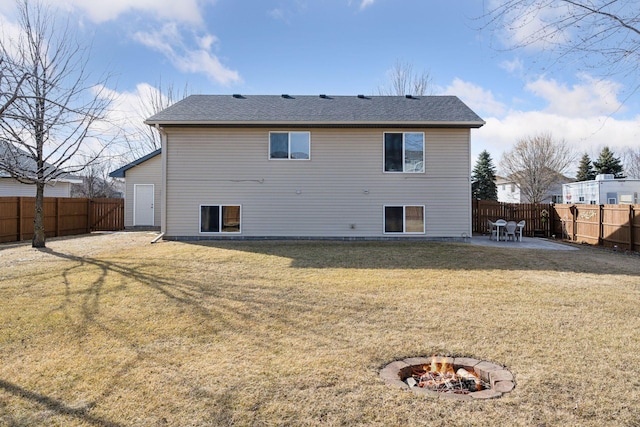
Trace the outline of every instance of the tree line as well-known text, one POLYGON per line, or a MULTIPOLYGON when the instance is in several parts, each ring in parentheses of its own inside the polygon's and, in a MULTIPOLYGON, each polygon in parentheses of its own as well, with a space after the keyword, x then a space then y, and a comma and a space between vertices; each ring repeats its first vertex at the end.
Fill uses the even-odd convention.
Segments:
MULTIPOLYGON (((543 133, 518 140, 512 148, 504 153, 500 162, 501 171, 507 179, 518 185, 522 196, 532 203, 539 203, 543 201, 554 186, 567 180, 566 173, 575 162, 577 157, 575 151, 563 140, 554 140, 550 134, 543 133)), ((612 174, 615 179, 630 178, 640 179, 640 149, 629 148, 624 152, 625 162, 612 151, 609 146, 605 146, 600 152, 598 158, 592 161, 588 153, 583 154, 578 163, 575 181, 593 180, 598 174, 612 174), (626 172, 624 162, 627 166, 626 172)), ((472 198, 482 200, 497 200, 497 169, 489 152, 485 150, 480 153, 472 172, 472 198)))

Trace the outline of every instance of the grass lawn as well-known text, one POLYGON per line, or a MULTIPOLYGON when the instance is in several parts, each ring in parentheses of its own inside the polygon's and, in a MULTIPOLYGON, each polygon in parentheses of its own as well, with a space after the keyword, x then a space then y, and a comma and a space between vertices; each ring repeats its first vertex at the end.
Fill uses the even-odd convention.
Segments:
POLYGON ((26 245, 0 246, 0 425, 113 426, 291 425, 556 426, 640 426, 640 257, 591 248, 569 251, 516 250, 447 243, 393 242, 162 242, 151 245, 149 233, 120 233, 50 241, 46 250, 35 250, 26 245), (472 357, 503 364, 515 375, 516 389, 497 400, 462 402, 421 396, 385 385, 378 377, 379 369, 395 359, 433 354, 472 357))

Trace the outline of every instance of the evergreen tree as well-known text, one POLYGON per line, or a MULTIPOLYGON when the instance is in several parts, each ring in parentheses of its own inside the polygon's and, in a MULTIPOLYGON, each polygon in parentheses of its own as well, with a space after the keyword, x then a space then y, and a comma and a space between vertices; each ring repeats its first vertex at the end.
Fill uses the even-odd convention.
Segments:
POLYGON ((583 181, 594 180, 596 174, 593 168, 591 159, 590 159, 589 155, 585 153, 582 157, 580 161, 579 166, 576 177, 576 181, 583 181))
POLYGON ((485 149, 479 156, 476 164, 473 170, 472 177, 472 195, 474 199, 489 200, 497 200, 497 186, 495 182, 496 176, 496 169, 493 163, 490 154, 485 149))
POLYGON ((598 160, 593 162, 594 169, 596 174, 613 174, 615 178, 624 178, 623 171, 623 167, 620 159, 615 157, 612 151, 608 147, 604 147, 599 156, 598 160))

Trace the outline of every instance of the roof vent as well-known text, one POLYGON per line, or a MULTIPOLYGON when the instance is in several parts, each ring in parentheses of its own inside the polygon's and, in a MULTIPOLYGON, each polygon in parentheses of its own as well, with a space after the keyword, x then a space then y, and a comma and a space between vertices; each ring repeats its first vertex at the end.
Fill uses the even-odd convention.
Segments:
POLYGON ((240 94, 233 94, 233 96, 232 94, 233 98, 240 99, 245 99, 245 97, 240 94))
POLYGON ((285 99, 292 99, 294 98, 289 95, 287 94, 282 94, 281 97, 285 99))
POLYGON ((406 97, 404 98, 410 99, 414 99, 413 95, 409 94, 408 94, 404 96, 406 97))
POLYGON ((356 96, 360 99, 366 99, 365 95, 361 94, 360 94, 356 96))
POLYGON ((323 99, 327 99, 328 98, 326 94, 320 94, 319 97, 323 99))

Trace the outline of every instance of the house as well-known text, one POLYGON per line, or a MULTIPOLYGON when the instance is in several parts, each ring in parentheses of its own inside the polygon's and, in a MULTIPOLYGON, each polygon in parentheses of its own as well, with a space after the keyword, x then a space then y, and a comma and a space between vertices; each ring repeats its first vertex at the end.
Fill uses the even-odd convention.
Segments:
MULTIPOLYGON (((10 152, 6 142, 0 144, 0 197, 36 197, 36 185, 21 182, 13 177, 8 171, 2 168, 3 163, 21 171, 23 176, 35 176, 36 164, 34 160, 25 152, 13 146, 10 152)), ((82 183, 82 180, 69 174, 63 173, 56 179, 49 182, 45 185, 44 192, 44 197, 71 197, 71 188, 72 184, 82 183)), ((47 169, 53 166, 46 165, 47 169)))
POLYGON ((161 227, 161 214, 160 203, 162 191, 162 163, 161 149, 160 148, 110 173, 109 176, 113 178, 125 178, 125 228, 140 227, 161 227))
POLYGON ((595 180, 576 182, 563 185, 563 196, 565 203, 572 204, 640 204, 640 180, 636 179, 614 179, 614 175, 608 174, 602 174, 596 176, 595 180))
MULTIPOLYGON (((532 203, 527 196, 521 193, 520 185, 512 179, 500 176, 496 176, 495 182, 497 187, 497 191, 498 201, 504 203, 532 203)), ((562 188, 563 184, 572 181, 570 178, 560 175, 557 182, 548 190, 544 198, 539 203, 563 203, 562 188)))
POLYGON ((160 130, 162 137, 160 209, 162 230, 165 239, 274 238, 412 238, 433 239, 471 237, 470 130, 481 127, 485 122, 455 96, 288 96, 245 96, 237 95, 192 95, 151 117, 144 122, 160 130))

